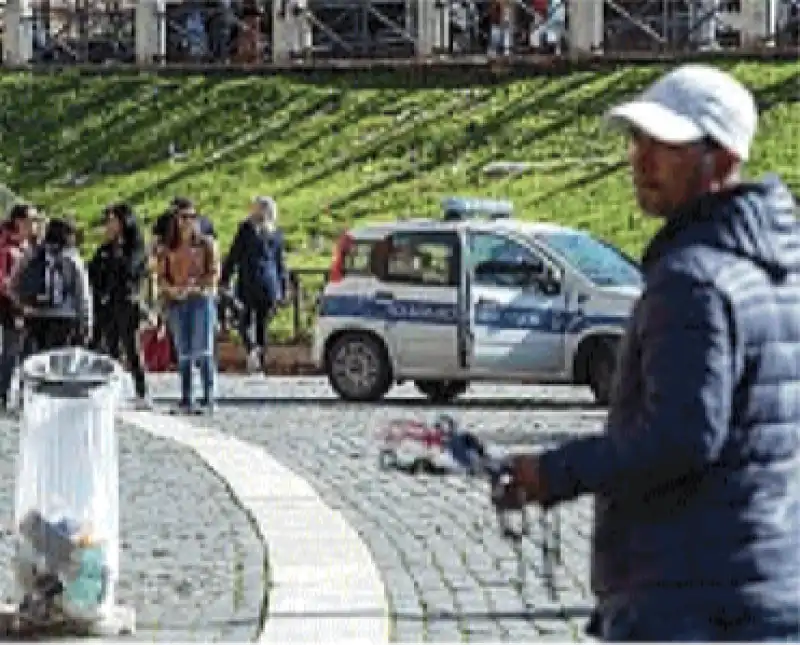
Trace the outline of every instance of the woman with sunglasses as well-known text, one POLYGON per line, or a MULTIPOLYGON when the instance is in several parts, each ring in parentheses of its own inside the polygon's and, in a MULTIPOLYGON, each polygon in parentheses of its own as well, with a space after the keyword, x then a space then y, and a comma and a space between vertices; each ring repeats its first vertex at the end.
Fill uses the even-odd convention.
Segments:
POLYGON ((164 300, 171 333, 177 350, 181 392, 181 397, 178 407, 178 412, 193 413, 213 412, 214 406, 216 367, 214 363, 215 311, 215 295, 219 273, 218 253, 213 239, 201 233, 196 225, 196 213, 190 204, 181 205, 175 209, 164 245, 159 253, 157 273, 159 292, 164 300), (203 391, 203 396, 198 408, 195 403, 192 390, 192 367, 195 362, 199 364, 203 391))

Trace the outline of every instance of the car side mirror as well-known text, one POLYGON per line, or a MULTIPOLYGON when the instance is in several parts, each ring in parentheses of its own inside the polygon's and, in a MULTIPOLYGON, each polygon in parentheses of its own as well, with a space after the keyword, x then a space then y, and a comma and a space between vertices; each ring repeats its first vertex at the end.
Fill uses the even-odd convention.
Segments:
POLYGON ((537 285, 545 295, 551 296, 555 296, 561 293, 563 276, 560 271, 551 267, 547 267, 546 269, 536 280, 537 285))
POLYGON ((542 265, 530 265, 528 268, 526 286, 536 288, 546 295, 558 295, 561 290, 561 285, 562 277, 560 271, 550 266, 542 265))

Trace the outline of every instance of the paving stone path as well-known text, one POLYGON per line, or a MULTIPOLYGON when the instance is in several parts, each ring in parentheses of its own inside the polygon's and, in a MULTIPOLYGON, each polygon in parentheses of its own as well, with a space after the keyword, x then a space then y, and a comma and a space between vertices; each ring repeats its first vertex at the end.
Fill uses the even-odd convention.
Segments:
MULTIPOLYGON (((225 486, 192 452, 133 428, 121 427, 119 431, 120 449, 121 525, 121 577, 117 597, 122 604, 135 607, 137 614, 137 633, 124 640, 147 641, 250 641, 258 635, 265 587, 264 583, 265 551, 245 512, 234 503, 225 486)), ((7 565, 12 551, 10 528, 13 520, 13 503, 18 433, 16 424, 5 420, 0 423, 0 513, 5 518, 0 543, 0 593, 7 597, 11 581, 7 565)))
MULTIPOLYGON (((467 398, 456 405, 431 407, 409 387, 396 388, 385 405, 354 405, 337 402, 322 379, 222 378, 220 386, 221 404, 212 424, 225 431, 263 446, 277 459, 309 480, 327 504, 341 510, 369 547, 386 583, 394 624, 393 639, 403 641, 484 641, 581 640, 590 600, 588 592, 591 506, 587 498, 561 508, 563 562, 554 569, 555 603, 544 575, 540 525, 534 520, 532 534, 521 546, 525 583, 517 584, 518 554, 499 534, 484 481, 453 476, 414 476, 379 470, 372 435, 391 418, 429 419, 446 410, 486 440, 506 445, 509 449, 558 441, 574 434, 599 431, 605 412, 592 406, 587 391, 575 388, 473 386, 467 398)), ((174 378, 163 377, 156 391, 174 391, 174 378)))

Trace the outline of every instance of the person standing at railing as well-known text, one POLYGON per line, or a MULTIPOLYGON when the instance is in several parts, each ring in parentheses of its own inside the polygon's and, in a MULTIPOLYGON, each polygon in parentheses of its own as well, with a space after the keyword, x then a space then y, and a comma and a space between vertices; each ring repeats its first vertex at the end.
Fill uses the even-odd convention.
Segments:
POLYGON ((489 56, 509 56, 511 49, 512 39, 513 3, 509 0, 491 0, 489 7, 489 23, 490 27, 488 53, 489 56))
POLYGON ((248 369, 252 371, 260 367, 266 372, 267 327, 276 307, 285 301, 287 274, 284 263, 284 251, 283 234, 277 226, 277 205, 271 197, 259 196, 252 201, 250 214, 240 225, 221 271, 221 284, 227 288, 233 274, 237 274, 236 295, 243 305, 239 326, 239 333, 248 357, 248 369), (250 331, 255 326, 255 339, 250 331))
MULTIPOLYGON (((263 34, 262 32, 264 20, 263 12, 256 0, 245 0, 240 3, 241 19, 237 25, 235 40, 235 60, 240 63, 250 64, 263 62, 264 56, 263 34)), ((281 11, 288 4, 288 0, 281 3, 281 11)))
POLYGON ((209 29, 209 37, 213 62, 229 64, 231 56, 232 43, 231 36, 233 27, 237 19, 230 0, 217 0, 210 4, 209 29))
POLYGON ((197 227, 195 220, 197 216, 193 208, 176 208, 170 223, 170 229, 159 252, 157 274, 160 294, 165 304, 170 329, 177 351, 181 393, 178 411, 187 413, 202 412, 213 412, 215 402, 216 368, 214 357, 216 311, 215 298, 219 268, 217 248, 213 238, 202 234, 197 227), (195 362, 199 364, 203 391, 200 407, 196 407, 192 390, 192 367, 195 362))
POLYGON ((187 15, 185 25, 186 43, 189 57, 192 62, 199 62, 208 59, 210 53, 208 34, 206 26, 206 17, 204 12, 199 5, 191 6, 187 15))
POLYGON ((689 39, 700 51, 706 51, 720 49, 717 37, 718 35, 719 14, 722 9, 722 0, 691 0, 688 4, 689 18, 689 39))

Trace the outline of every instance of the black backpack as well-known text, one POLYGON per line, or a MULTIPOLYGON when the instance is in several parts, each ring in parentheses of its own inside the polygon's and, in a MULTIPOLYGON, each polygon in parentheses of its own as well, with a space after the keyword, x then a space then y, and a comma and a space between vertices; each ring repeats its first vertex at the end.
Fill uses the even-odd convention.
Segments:
POLYGON ((33 256, 22 270, 17 289, 20 303, 24 306, 35 308, 57 308, 63 305, 74 285, 74 274, 68 258, 64 257, 63 251, 49 251, 42 247, 35 251, 33 256))

